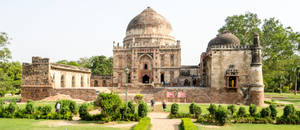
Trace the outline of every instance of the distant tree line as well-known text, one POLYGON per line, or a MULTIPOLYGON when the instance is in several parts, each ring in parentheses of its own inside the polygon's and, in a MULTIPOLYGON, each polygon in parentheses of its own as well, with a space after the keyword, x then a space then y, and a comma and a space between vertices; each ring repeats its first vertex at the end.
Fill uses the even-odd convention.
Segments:
POLYGON ((113 58, 111 57, 107 57, 102 55, 100 56, 93 56, 89 58, 81 58, 77 61, 73 61, 61 60, 55 63, 57 63, 62 64, 75 66, 80 67, 87 68, 91 69, 92 74, 95 75, 112 75, 113 71, 113 58))

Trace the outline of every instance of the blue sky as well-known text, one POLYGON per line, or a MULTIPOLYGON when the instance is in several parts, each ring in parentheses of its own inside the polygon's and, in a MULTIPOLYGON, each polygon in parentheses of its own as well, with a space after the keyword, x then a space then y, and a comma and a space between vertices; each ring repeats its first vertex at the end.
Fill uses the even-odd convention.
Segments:
POLYGON ((201 53, 205 51, 209 41, 216 36, 218 30, 224 23, 225 17, 237 14, 243 14, 246 12, 252 12, 258 14, 259 18, 263 19, 272 17, 276 17, 286 26, 290 26, 296 31, 300 32, 300 19, 299 15, 300 11, 300 0, 104 0, 7 0, 0 0, 0 11, 1 15, 0 22, 0 32, 4 32, 8 33, 11 39, 11 44, 9 47, 12 52, 13 61, 27 62, 31 62, 31 56, 38 56, 50 58, 52 62, 63 59, 72 60, 77 60, 82 57, 88 57, 96 55, 101 55, 112 56, 112 42, 116 41, 121 43, 125 35, 126 28, 130 20, 148 6, 152 7, 156 11, 166 17, 170 22, 173 28, 173 36, 182 43, 182 65, 194 64, 198 64, 201 53))

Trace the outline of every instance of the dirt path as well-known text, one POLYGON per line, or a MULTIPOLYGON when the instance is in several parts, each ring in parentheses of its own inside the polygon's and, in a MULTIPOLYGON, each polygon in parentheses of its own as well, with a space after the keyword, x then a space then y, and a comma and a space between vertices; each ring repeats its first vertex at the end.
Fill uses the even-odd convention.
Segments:
POLYGON ((152 130, 178 130, 178 126, 181 122, 181 120, 179 119, 168 119, 168 114, 170 113, 160 112, 152 112, 148 114, 148 117, 152 118, 151 119, 152 130))

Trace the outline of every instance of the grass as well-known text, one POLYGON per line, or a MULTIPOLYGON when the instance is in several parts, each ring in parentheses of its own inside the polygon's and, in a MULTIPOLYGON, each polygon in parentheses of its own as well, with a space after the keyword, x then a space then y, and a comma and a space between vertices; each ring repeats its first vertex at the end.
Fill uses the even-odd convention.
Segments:
MULTIPOLYGON (((128 130, 131 128, 121 128, 123 129, 117 128, 113 128, 101 126, 100 124, 98 125, 83 125, 86 123, 81 121, 81 123, 75 126, 70 125, 62 126, 56 126, 58 127, 52 126, 42 125, 38 124, 42 121, 46 121, 45 120, 41 120, 25 119, 13 119, 1 118, 0 121, 0 130, 66 130, 64 129, 71 130, 110 130, 128 130)), ((91 122, 86 122, 89 123, 91 122)))
POLYGON ((205 126, 198 126, 197 124, 197 129, 200 130, 299 130, 300 126, 298 125, 281 125, 265 124, 228 124, 230 125, 220 126, 211 126, 213 127, 205 126))
POLYGON ((0 101, 17 101, 21 100, 21 96, 17 95, 19 96, 10 96, 4 97, 0 97, 0 101))
POLYGON ((278 93, 265 93, 265 97, 268 98, 272 99, 273 102, 275 102, 289 104, 294 104, 295 107, 299 109, 300 109, 300 94, 294 95, 294 93, 280 93, 282 94, 278 93))

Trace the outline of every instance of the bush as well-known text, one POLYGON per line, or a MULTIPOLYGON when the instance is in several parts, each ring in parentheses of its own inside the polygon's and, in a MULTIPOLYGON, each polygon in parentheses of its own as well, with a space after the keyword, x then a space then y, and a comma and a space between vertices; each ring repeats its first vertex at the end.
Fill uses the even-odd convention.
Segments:
POLYGON ((263 118, 270 117, 271 115, 271 111, 269 107, 265 108, 263 108, 260 113, 260 116, 263 118))
POLYGON ((254 117, 256 114, 257 110, 257 106, 253 104, 251 104, 249 108, 249 110, 250 116, 254 117))
POLYGON ((294 115, 296 111, 295 112, 295 107, 291 104, 287 105, 284 107, 284 112, 283 116, 287 117, 290 116, 294 115))
POLYGON ((102 111, 100 112, 102 113, 106 116, 110 116, 116 114, 120 113, 119 112, 120 107, 121 108, 123 103, 121 97, 120 99, 119 95, 111 93, 100 93, 97 98, 95 102, 94 103, 95 106, 99 106, 100 107, 102 111))
POLYGON ((221 126, 225 125, 226 121, 227 122, 228 117, 227 113, 228 114, 226 109, 224 107, 220 106, 219 106, 215 114, 215 118, 219 125, 223 125, 221 126))
POLYGON ((238 116, 241 117, 245 117, 246 115, 246 111, 245 107, 240 107, 238 111, 238 116))
POLYGON ((33 114, 34 112, 34 105, 32 101, 30 100, 28 100, 26 105, 25 108, 25 113, 28 114, 33 114))
POLYGON ((232 115, 236 112, 236 108, 235 105, 230 105, 226 107, 228 108, 227 109, 230 111, 231 115, 232 115))
POLYGON ((142 118, 138 123, 138 124, 133 127, 133 130, 147 130, 151 128, 151 119, 148 117, 144 117, 146 118, 142 118))
POLYGON ((191 105, 190 103, 189 110, 190 114, 194 114, 195 106, 196 106, 193 102, 191 105))
POLYGON ((74 114, 77 114, 78 108, 76 102, 71 100, 60 100, 56 102, 55 107, 56 109, 57 104, 60 103, 60 109, 59 113, 62 114, 66 114, 64 113, 70 112, 74 114))
POLYGON ((145 102, 141 101, 138 106, 138 113, 139 117, 141 117, 142 118, 147 116, 147 111, 148 113, 147 108, 147 104, 145 102))
POLYGON ((269 108, 271 111, 271 115, 270 115, 274 120, 277 116, 277 112, 276 107, 274 104, 271 104, 270 103, 269 108))
POLYGON ((91 120, 91 117, 89 113, 88 112, 88 105, 84 103, 85 104, 80 105, 79 110, 79 115, 81 119, 82 120, 91 120))
POLYGON ((199 118, 202 112, 201 107, 196 105, 194 108, 195 117, 198 118, 199 118))
POLYGON ((182 118, 181 121, 182 121, 180 125, 183 130, 197 130, 196 126, 194 124, 190 118, 182 118))
POLYGON ((129 113, 134 114, 135 112, 135 104, 131 101, 127 103, 127 105, 128 109, 129 109, 127 113, 129 113))
POLYGON ((295 108, 292 104, 288 104, 290 105, 286 105, 284 109, 284 114, 279 118, 277 118, 277 123, 280 124, 300 124, 300 120, 299 116, 296 115, 299 113, 296 113, 295 108))
POLYGON ((134 101, 137 103, 139 103, 141 100, 142 102, 143 96, 142 94, 138 94, 134 97, 134 101))
POLYGON ((17 107, 16 102, 10 102, 9 106, 8 106, 7 110, 10 114, 14 114, 18 109, 18 105, 17 107))
POLYGON ((217 108, 215 104, 210 104, 209 108, 208 109, 208 110, 210 114, 210 115, 215 116, 215 114, 217 110, 217 108))
POLYGON ((193 116, 189 113, 176 113, 178 114, 173 115, 175 114, 169 114, 169 117, 170 119, 175 118, 190 118, 193 116))
POLYGON ((47 105, 45 106, 40 106, 36 109, 40 112, 41 115, 47 115, 51 112, 52 108, 51 106, 47 105))
POLYGON ((173 103, 171 106, 171 114, 176 115, 178 113, 179 109, 179 105, 177 103, 173 103))

